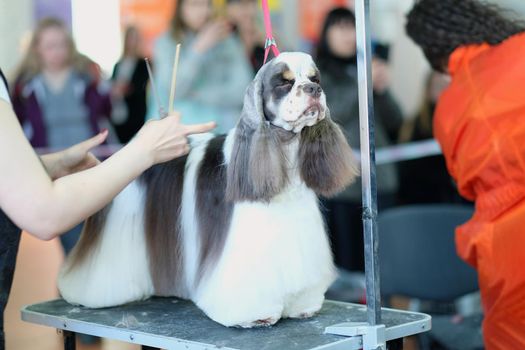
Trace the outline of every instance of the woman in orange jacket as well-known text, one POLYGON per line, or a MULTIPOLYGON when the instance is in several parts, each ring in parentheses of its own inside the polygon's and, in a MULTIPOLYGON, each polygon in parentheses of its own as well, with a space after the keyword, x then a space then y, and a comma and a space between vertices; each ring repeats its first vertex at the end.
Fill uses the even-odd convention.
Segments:
POLYGON ((409 36, 422 48, 433 69, 451 74, 452 82, 439 99, 434 119, 434 131, 446 158, 449 171, 456 180, 461 194, 466 198, 475 201, 476 209, 472 219, 457 229, 456 236, 457 251, 462 258, 477 269, 485 316, 483 331, 486 349, 525 349, 525 24, 505 18, 498 8, 472 0, 420 0, 408 15, 407 30, 409 36))

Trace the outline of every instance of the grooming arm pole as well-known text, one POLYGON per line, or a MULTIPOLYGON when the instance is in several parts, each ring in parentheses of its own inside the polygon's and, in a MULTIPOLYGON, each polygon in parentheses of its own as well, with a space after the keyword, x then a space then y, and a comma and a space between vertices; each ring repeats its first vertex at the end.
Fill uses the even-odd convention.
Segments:
POLYGON ((374 115, 371 70, 370 9, 370 0, 355 0, 356 25, 359 105, 360 132, 361 168, 363 215, 364 249, 365 263, 367 311, 367 323, 344 323, 325 328, 327 333, 349 336, 361 336, 364 350, 386 349, 385 334, 385 327, 381 323, 381 308, 379 278, 378 249, 378 238, 376 218, 377 214, 377 194, 375 156, 374 115))
POLYGON ((381 323, 381 312, 378 255, 377 208, 377 190, 375 156, 375 140, 373 94, 371 74, 371 61, 370 18, 370 9, 369 0, 356 0, 355 4, 356 10, 356 22, 357 44, 359 99, 360 125, 361 173, 362 186, 363 220, 365 251, 365 264, 368 318, 368 322, 373 326, 381 323))

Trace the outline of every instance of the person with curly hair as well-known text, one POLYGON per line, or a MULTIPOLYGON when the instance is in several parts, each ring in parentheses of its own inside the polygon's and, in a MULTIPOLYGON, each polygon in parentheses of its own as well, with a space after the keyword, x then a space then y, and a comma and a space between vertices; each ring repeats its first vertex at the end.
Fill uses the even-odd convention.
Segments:
POLYGON ((474 0, 420 0, 409 13, 406 28, 408 34, 421 48, 434 69, 451 74, 452 82, 439 98, 434 119, 434 133, 442 148, 449 172, 456 179, 460 193, 467 199, 475 201, 476 208, 474 216, 456 230, 456 242, 459 255, 477 269, 485 317, 483 328, 484 341, 487 349, 525 349, 525 270, 520 267, 525 265, 525 148, 525 36, 525 23, 514 20, 500 8, 474 0))

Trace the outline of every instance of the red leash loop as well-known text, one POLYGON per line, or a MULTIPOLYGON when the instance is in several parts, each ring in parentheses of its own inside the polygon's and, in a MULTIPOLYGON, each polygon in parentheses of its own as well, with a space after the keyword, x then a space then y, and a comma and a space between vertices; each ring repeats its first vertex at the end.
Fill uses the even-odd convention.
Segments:
POLYGON ((265 64, 267 60, 270 50, 271 49, 276 58, 280 53, 277 47, 277 45, 273 35, 271 20, 269 8, 268 4, 268 0, 262 0, 262 6, 264 17, 265 28, 266 32, 265 51, 264 60, 263 64, 265 64))

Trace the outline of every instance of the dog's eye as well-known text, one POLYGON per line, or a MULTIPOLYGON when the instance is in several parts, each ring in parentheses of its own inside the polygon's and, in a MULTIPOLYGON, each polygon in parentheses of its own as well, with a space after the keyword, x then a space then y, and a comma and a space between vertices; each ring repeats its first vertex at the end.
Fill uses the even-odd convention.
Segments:
POLYGON ((295 82, 295 80, 291 79, 293 80, 287 79, 282 79, 281 86, 293 86, 295 82))
POLYGON ((320 84, 320 80, 319 77, 315 76, 311 77, 310 76, 310 81, 314 83, 320 84))

